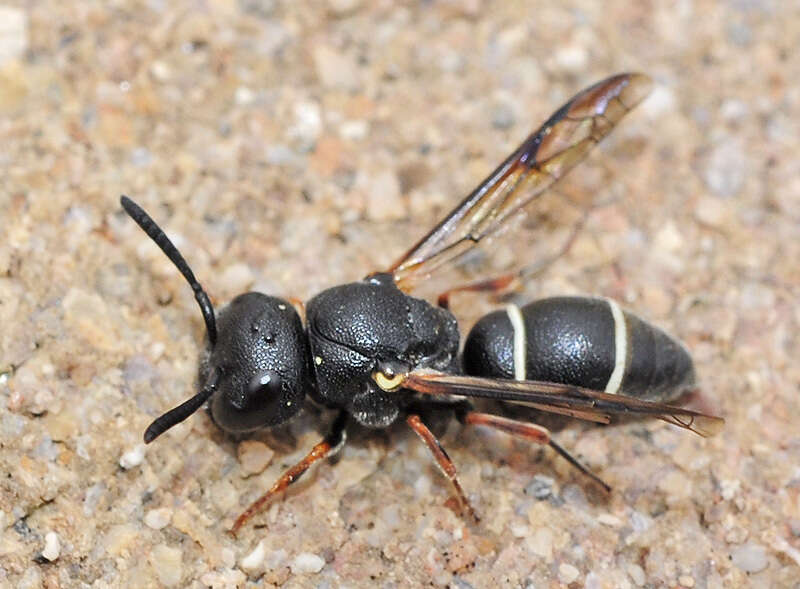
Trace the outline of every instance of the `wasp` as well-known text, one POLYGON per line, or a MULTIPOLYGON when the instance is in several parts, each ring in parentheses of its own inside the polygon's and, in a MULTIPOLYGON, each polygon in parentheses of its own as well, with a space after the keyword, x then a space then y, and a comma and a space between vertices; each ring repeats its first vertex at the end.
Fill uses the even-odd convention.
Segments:
POLYGON ((610 423, 612 416, 650 416, 706 436, 718 432, 723 419, 672 405, 696 386, 693 361, 679 341, 608 299, 581 297, 548 298, 520 307, 512 305, 479 319, 460 350, 459 326, 447 303, 451 294, 461 291, 498 291, 509 283, 509 275, 457 286, 440 295, 436 305, 411 295, 415 288, 468 255, 478 245, 489 240, 585 157, 650 90, 652 81, 643 74, 625 73, 601 81, 573 96, 501 163, 482 183, 388 269, 371 273, 361 281, 330 287, 305 304, 305 323, 291 301, 257 292, 242 293, 217 312, 182 255, 150 216, 127 196, 121 196, 121 206, 176 266, 193 290, 205 323, 207 340, 200 364, 200 390, 193 397, 155 419, 143 434, 147 444, 207 404, 211 418, 223 431, 240 434, 285 423, 302 409, 307 398, 337 413, 328 434, 236 519, 230 532, 235 533, 274 497, 300 478, 313 464, 336 453, 345 443, 348 423, 355 422, 368 428, 385 428, 402 419, 419 436, 450 483, 464 511, 478 519, 457 478, 457 469, 423 418, 426 409, 445 407, 464 424, 487 426, 549 447, 608 490, 609 486, 580 463, 539 424, 475 410, 470 399, 487 399, 514 403, 594 422, 610 423))

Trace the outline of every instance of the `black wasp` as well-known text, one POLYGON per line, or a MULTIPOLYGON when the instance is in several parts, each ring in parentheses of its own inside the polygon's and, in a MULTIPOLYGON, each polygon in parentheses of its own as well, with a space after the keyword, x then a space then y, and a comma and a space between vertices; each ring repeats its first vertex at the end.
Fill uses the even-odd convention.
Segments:
POLYGON ((650 91, 651 81, 642 74, 620 74, 602 81, 575 95, 530 136, 460 204, 388 270, 368 275, 363 281, 328 288, 307 302, 305 325, 290 301, 255 292, 241 294, 216 315, 210 300, 180 253, 146 212, 124 195, 120 201, 125 210, 178 268, 193 289, 205 322, 208 342, 200 365, 201 392, 153 421, 144 434, 146 444, 208 403, 211 417, 224 431, 240 433, 284 423, 302 409, 306 395, 325 407, 339 410, 329 434, 234 521, 233 533, 275 495, 297 480, 312 464, 336 452, 344 443, 349 419, 369 428, 385 428, 402 417, 426 444, 467 512, 475 515, 457 479, 455 465, 419 415, 432 406, 450 408, 462 423, 489 426, 551 447, 577 468, 609 488, 555 442, 542 426, 473 410, 469 397, 507 401, 591 421, 608 423, 612 415, 652 416, 703 435, 713 434, 722 426, 722 419, 666 404, 675 401, 694 386, 693 362, 682 344, 608 300, 578 297, 545 299, 521 308, 510 306, 481 318, 468 336, 461 356, 457 320, 446 308, 450 293, 465 290, 498 290, 509 283, 509 275, 456 287, 440 296, 438 307, 409 295, 415 286, 461 259, 478 244, 494 234, 575 165, 650 91))

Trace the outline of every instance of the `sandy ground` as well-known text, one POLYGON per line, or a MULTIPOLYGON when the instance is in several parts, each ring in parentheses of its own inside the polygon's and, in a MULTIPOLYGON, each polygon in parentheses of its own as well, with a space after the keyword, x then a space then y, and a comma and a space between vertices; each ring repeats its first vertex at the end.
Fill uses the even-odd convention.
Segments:
MULTIPOLYGON (((154 1, 135 3, 30 2, 0 6, 0 538, 0 587, 415 587, 797 587, 800 574, 800 432, 799 419, 800 248, 800 17, 796 3, 767 1, 653 3, 605 2, 416 2, 221 0, 170 3, 154 1), (233 539, 225 533, 238 513, 319 438, 331 416, 312 410, 286 427, 238 441, 224 436, 202 411, 144 450, 141 434, 152 418, 193 394, 204 328, 191 293, 172 266, 119 208, 121 192, 138 199, 169 232, 218 306, 247 289, 306 299, 323 288, 385 268, 566 98, 589 83, 618 71, 645 71, 657 82, 652 96, 550 197, 552 203, 600 201, 570 252, 523 289, 521 301, 556 292, 612 296, 688 343, 702 383, 701 405, 727 418, 723 433, 707 440, 655 420, 602 428, 571 423, 556 436, 615 488, 608 497, 550 453, 498 434, 451 425, 442 438, 483 521, 475 526, 453 512, 448 488, 418 440, 402 426, 379 432, 354 431, 338 462, 323 464, 233 539)), ((465 327, 492 306, 485 297, 462 296, 453 307, 465 327)))

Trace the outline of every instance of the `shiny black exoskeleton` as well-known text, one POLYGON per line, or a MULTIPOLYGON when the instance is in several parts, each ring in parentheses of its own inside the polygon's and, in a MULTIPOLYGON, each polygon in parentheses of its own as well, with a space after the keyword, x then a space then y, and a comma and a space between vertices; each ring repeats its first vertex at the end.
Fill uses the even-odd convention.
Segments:
POLYGON ((520 308, 513 306, 488 314, 477 322, 466 339, 463 354, 464 371, 468 374, 488 377, 545 381, 570 384, 613 394, 619 393, 642 399, 664 402, 672 401, 695 386, 695 377, 692 359, 682 344, 660 329, 646 322, 610 299, 581 297, 554 297, 537 301, 520 308))
POLYGON ((399 291, 390 274, 375 274, 361 281, 327 289, 310 300, 307 305, 307 325, 316 384, 313 394, 316 400, 330 407, 345 409, 362 425, 370 427, 386 427, 395 421, 408 397, 385 391, 377 383, 374 375, 400 375, 422 367, 451 372, 456 368, 459 343, 458 324, 451 313, 399 291))
POLYGON ((213 419, 223 430, 240 433, 284 423, 302 408, 305 396, 313 385, 305 330, 299 315, 290 303, 282 299, 255 292, 249 292, 236 297, 217 316, 217 341, 209 346, 201 365, 201 380, 207 382, 213 377, 216 381, 216 393, 210 399, 210 411, 213 419))

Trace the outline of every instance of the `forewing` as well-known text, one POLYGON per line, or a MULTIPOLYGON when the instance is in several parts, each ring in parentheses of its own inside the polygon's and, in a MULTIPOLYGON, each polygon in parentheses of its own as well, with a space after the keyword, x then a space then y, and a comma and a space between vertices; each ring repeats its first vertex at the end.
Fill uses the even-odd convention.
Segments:
POLYGON ((430 395, 456 395, 519 403, 533 406, 541 410, 589 420, 608 423, 612 415, 654 417, 694 432, 705 437, 717 434, 725 423, 723 419, 682 408, 664 404, 646 401, 619 394, 610 394, 575 386, 543 381, 521 381, 452 375, 428 371, 415 371, 408 375, 402 386, 419 393, 430 395))
POLYGON ((389 269, 398 285, 405 290, 410 290, 420 281, 426 279, 438 269, 451 264, 464 256, 480 242, 492 236, 528 204, 544 192, 586 156, 593 146, 609 133, 621 118, 648 95, 651 87, 651 80, 645 74, 618 74, 593 85, 576 95, 551 116, 537 131, 532 134, 492 173, 427 235, 414 246, 389 269))

